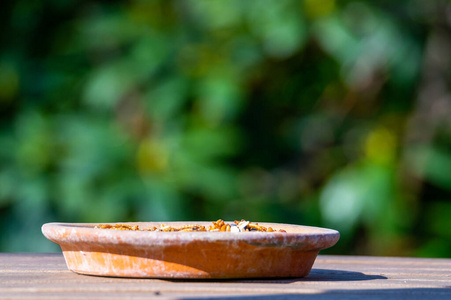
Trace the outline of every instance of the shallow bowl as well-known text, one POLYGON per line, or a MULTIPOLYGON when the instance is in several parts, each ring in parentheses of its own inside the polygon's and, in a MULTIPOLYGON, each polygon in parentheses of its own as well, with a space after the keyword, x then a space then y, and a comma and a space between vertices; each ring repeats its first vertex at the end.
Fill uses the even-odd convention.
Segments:
MULTIPOLYGON (((308 275, 320 250, 333 246, 339 240, 339 232, 331 229, 306 226, 271 223, 258 223, 260 225, 278 230, 282 229, 287 232, 174 232, 132 231, 95 228, 96 223, 47 223, 42 226, 42 232, 48 239, 60 245, 68 267, 71 271, 82 274, 120 277, 165 278, 247 278, 274 277, 303 277, 308 275)), ((162 222, 142 222, 138 223, 107 223, 112 225, 117 224, 137 225, 141 228, 159 227, 162 222)), ((192 224, 210 226, 212 222, 165 222, 166 225, 177 227, 192 224)))

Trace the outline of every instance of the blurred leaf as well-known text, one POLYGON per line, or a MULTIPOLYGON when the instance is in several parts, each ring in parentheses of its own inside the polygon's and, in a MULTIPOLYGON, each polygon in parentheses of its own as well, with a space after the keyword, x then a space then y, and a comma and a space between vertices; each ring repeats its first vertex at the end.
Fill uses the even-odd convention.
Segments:
POLYGON ((126 144, 126 137, 119 131, 117 127, 109 125, 103 121, 74 115, 75 116, 65 116, 60 119, 59 138, 65 149, 64 157, 60 161, 61 171, 68 174, 78 176, 83 180, 88 180, 107 173, 107 171, 112 169, 115 165, 124 161, 129 157, 131 149, 130 145, 126 144))
POLYGON ((399 82, 404 82, 414 79, 418 70, 418 51, 414 45, 396 26, 389 18, 367 4, 362 2, 354 2, 348 4, 346 8, 342 13, 319 19, 314 26, 316 36, 323 47, 343 65, 343 78, 352 86, 364 85, 376 73, 392 68, 399 82))
POLYGON ((236 25, 240 21, 242 12, 241 11, 242 2, 238 0, 232 0, 227 2, 221 1, 195 0, 188 2, 190 9, 194 12, 196 21, 200 23, 206 27, 210 29, 215 30, 227 28, 236 25))
POLYGON ((393 178, 390 170, 381 167, 377 165, 366 163, 348 167, 331 178, 322 191, 320 201, 321 209, 325 222, 334 228, 343 231, 343 235, 349 235, 356 225, 361 221, 369 224, 382 217, 386 209, 388 202, 393 201, 393 178))
POLYGON ((329 14, 330 13, 335 9, 335 0, 304 0, 303 2, 306 12, 309 17, 314 18, 322 17, 329 14))
POLYGON ((138 40, 134 46, 131 54, 123 59, 114 61, 96 70, 88 79, 84 95, 85 100, 87 104, 93 107, 108 110, 114 108, 120 99, 130 93, 135 89, 139 88, 141 84, 151 77, 163 63, 168 50, 164 37, 150 31, 146 36, 138 40))
POLYGON ((241 98, 241 91, 236 80, 230 77, 221 77, 212 75, 201 81, 198 89, 199 99, 198 101, 200 113, 203 119, 214 126, 218 125, 225 120, 230 120, 234 118, 239 110, 242 99, 241 98))
POLYGON ((14 199, 18 192, 18 185, 17 181, 18 181, 16 174, 14 174, 14 171, 4 168, 3 167, 0 173, 0 209, 7 206, 12 203, 14 199))
POLYGON ((144 199, 142 199, 139 209, 138 215, 138 219, 143 220, 163 221, 176 220, 181 220, 183 217, 183 210, 181 198, 172 186, 157 179, 153 180, 146 180, 146 186, 147 192, 144 199))
POLYGON ((0 105, 4 105, 6 101, 6 103, 10 102, 18 93, 20 81, 19 77, 19 73, 16 67, 13 62, 8 60, 4 61, 0 60, 0 105))
POLYGON ((451 215, 451 202, 448 200, 442 200, 444 201, 436 202, 431 205, 429 209, 426 214, 427 222, 429 231, 431 235, 436 236, 441 236, 451 242, 451 233, 449 229, 451 226, 451 218, 448 217, 451 215))
POLYGON ((80 48, 84 50, 115 50, 127 43, 130 43, 140 36, 146 29, 146 28, 139 24, 133 22, 127 18, 119 11, 110 11, 106 8, 104 9, 98 5, 94 4, 87 12, 84 18, 80 18, 78 25, 77 23, 78 34, 75 38, 80 48))
POLYGON ((200 128, 194 128, 186 132, 179 153, 185 152, 187 154, 192 158, 200 163, 208 162, 235 153, 239 146, 239 140, 235 131, 231 128, 224 127, 214 130, 198 127, 200 128))
POLYGON ((264 50, 271 56, 282 58, 290 56, 302 46, 306 39, 306 31, 302 16, 298 14, 299 8, 296 1, 287 1, 286 0, 273 2, 269 5, 268 1, 253 1, 248 3, 250 6, 248 10, 249 18, 249 24, 253 33, 262 40, 264 50))
POLYGON ((379 128, 370 133, 365 142, 365 152, 368 158, 376 163, 381 163, 386 165, 390 165, 396 158, 397 143, 395 134, 386 128, 379 128))
POLYGON ((418 147, 411 149, 409 157, 411 164, 418 176, 423 177, 440 187, 447 189, 451 189, 451 173, 448 171, 451 170, 451 153, 435 147, 418 147))
POLYGON ((18 140, 17 149, 15 153, 18 165, 22 167, 22 172, 32 174, 35 172, 42 172, 51 164, 53 157, 52 152, 55 151, 53 138, 54 138, 50 123, 41 115, 34 112, 30 112, 24 114, 18 118, 16 129, 16 136, 18 140))
POLYGON ((187 84, 183 78, 171 77, 161 83, 157 86, 149 89, 145 96, 145 101, 149 114, 156 120, 169 122, 176 122, 173 118, 182 113, 183 106, 186 102, 187 90, 188 89, 187 84))
POLYGON ((156 140, 144 140, 140 145, 138 149, 137 156, 137 160, 138 168, 142 174, 151 173, 159 173, 164 171, 168 168, 169 160, 169 153, 165 146, 163 142, 156 140))

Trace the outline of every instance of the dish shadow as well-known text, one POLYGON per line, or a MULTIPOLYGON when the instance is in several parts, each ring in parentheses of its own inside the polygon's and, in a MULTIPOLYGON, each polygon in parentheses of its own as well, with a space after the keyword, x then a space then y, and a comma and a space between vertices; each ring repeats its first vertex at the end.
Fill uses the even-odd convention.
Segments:
POLYGON ((368 275, 360 272, 350 271, 335 270, 325 269, 319 269, 313 268, 308 276, 301 280, 308 281, 357 281, 368 280, 383 279, 387 279, 387 277, 380 275, 368 275))
POLYGON ((380 275, 368 275, 360 272, 350 271, 346 271, 326 269, 317 269, 313 268, 308 276, 299 278, 258 278, 236 279, 162 279, 174 282, 210 282, 215 281, 228 282, 251 283, 267 283, 288 284, 296 282, 305 281, 325 282, 348 281, 362 281, 366 280, 387 279, 387 277, 380 275))

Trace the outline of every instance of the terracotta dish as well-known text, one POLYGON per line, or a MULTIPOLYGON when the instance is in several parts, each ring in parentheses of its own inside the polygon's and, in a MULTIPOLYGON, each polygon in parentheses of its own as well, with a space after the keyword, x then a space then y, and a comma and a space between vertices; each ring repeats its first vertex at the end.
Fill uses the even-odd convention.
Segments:
MULTIPOLYGON (((287 232, 166 232, 118 230, 93 228, 100 224, 86 223, 49 223, 42 226, 42 232, 48 239, 60 245, 69 269, 77 273, 93 275, 123 277, 180 278, 246 278, 269 277, 303 277, 308 275, 319 251, 333 246, 339 240, 339 233, 334 230, 316 227, 271 223, 260 223, 258 224, 287 232)), ((131 225, 137 225, 141 228, 160 226, 162 222, 147 222, 145 223, 121 223, 131 225)), ((166 222, 170 226, 181 226, 193 223, 208 226, 212 222, 166 222)))

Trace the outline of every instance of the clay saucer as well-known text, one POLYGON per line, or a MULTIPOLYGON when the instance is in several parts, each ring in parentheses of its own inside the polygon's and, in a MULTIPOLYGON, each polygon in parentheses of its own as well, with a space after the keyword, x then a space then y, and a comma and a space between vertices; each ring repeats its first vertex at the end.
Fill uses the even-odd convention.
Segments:
MULTIPOLYGON (((89 223, 47 223, 42 226, 42 232, 48 239, 60 245, 68 267, 73 272, 92 275, 122 277, 177 278, 247 278, 270 277, 303 277, 308 275, 319 251, 333 246, 339 240, 339 232, 331 229, 296 225, 269 223, 258 223, 260 225, 278 230, 282 229, 287 232, 176 232, 130 231, 93 228, 99 224, 89 223)), ((177 227, 190 224, 209 226, 212 222, 165 222, 166 225, 177 227)), ((140 223, 119 223, 130 225, 137 225, 141 228, 159 227, 161 222, 142 222, 140 223)))

